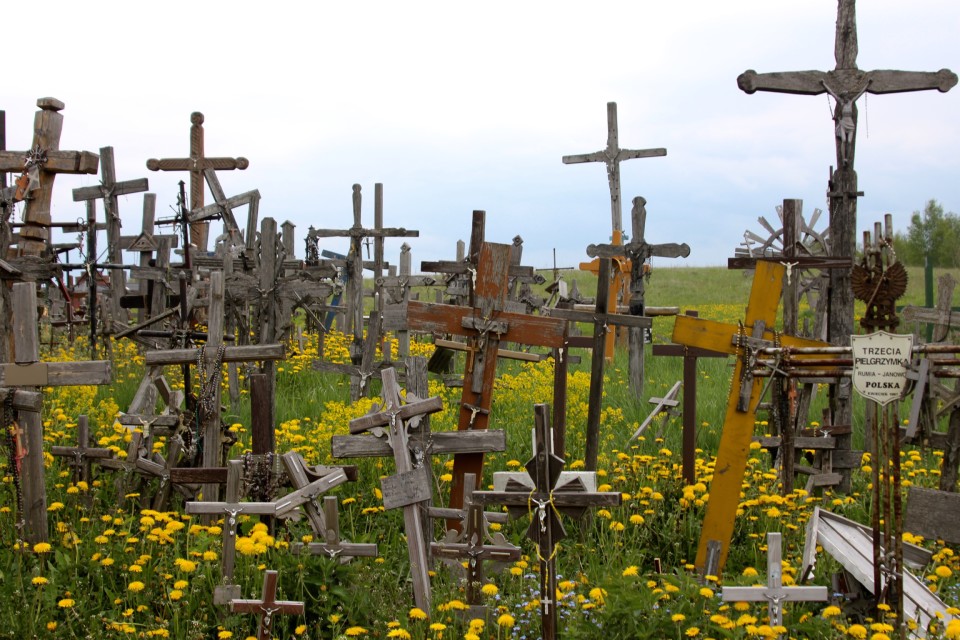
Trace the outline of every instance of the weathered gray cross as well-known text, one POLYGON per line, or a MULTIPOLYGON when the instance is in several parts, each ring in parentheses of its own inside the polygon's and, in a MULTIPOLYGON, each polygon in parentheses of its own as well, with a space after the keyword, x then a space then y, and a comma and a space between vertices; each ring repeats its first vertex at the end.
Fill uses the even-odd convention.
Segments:
POLYGON ((300 615, 304 613, 304 602, 280 601, 276 600, 278 573, 273 570, 267 570, 264 574, 262 600, 244 599, 231 599, 229 605, 231 612, 240 613, 249 613, 261 615, 256 640, 268 640, 272 639, 273 617, 277 614, 295 614, 300 615))

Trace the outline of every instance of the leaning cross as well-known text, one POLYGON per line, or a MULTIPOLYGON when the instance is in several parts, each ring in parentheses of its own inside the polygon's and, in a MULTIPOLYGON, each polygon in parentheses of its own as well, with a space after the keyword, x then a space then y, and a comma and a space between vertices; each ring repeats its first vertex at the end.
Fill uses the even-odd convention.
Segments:
POLYGON ((291 544, 291 550, 296 556, 305 552, 314 555, 324 555, 332 559, 339 559, 343 562, 352 557, 376 557, 378 553, 378 547, 376 543, 356 543, 345 541, 341 539, 339 524, 338 497, 334 496, 324 496, 322 511, 324 518, 324 528, 322 532, 322 542, 298 543, 291 544))
POLYGON ((780 334, 774 328, 783 284, 784 266, 776 262, 758 261, 744 322, 737 326, 690 316, 676 316, 672 339, 674 343, 738 356, 734 371, 716 461, 715 470, 695 564, 701 572, 706 568, 708 543, 721 545, 716 571, 722 570, 729 550, 750 444, 754 430, 757 405, 764 390, 763 379, 753 375, 756 349, 766 346, 801 347, 829 346, 822 342, 780 334))
POLYGON ((243 471, 243 462, 239 460, 231 460, 228 464, 225 502, 185 502, 185 513, 190 514, 221 515, 225 518, 222 533, 222 587, 218 586, 214 595, 215 603, 223 604, 239 595, 239 586, 232 584, 236 551, 236 541, 239 530, 239 515, 264 514, 273 516, 276 512, 276 504, 272 502, 240 502, 243 471))
POLYGON ((557 513, 574 511, 578 513, 590 506, 615 506, 621 504, 622 496, 616 492, 597 492, 591 489, 595 482, 595 472, 572 473, 568 476, 567 491, 558 485, 565 461, 554 453, 553 438, 548 404, 536 404, 535 409, 536 426, 534 441, 534 457, 526 463, 526 473, 497 472, 494 477, 495 488, 503 481, 503 486, 494 491, 475 491, 471 498, 474 505, 501 504, 519 510, 526 510, 532 518, 526 535, 537 544, 540 573, 540 607, 542 623, 542 638, 558 638, 557 623, 557 611, 554 599, 557 588, 556 561, 556 544, 567 535, 557 513))
POLYGON ((41 109, 35 115, 32 148, 28 151, 0 151, 0 173, 21 171, 30 182, 23 197, 26 201, 23 217, 23 226, 20 230, 19 255, 28 256, 40 255, 44 250, 49 237, 48 228, 52 222, 50 210, 54 180, 58 173, 79 174, 96 174, 99 163, 98 155, 84 151, 60 151, 59 146, 64 117, 59 113, 65 106, 63 102, 51 97, 39 98, 36 105, 41 109))
POLYGON ((723 587, 722 592, 722 600, 726 602, 768 602, 769 623, 771 627, 783 626, 783 610, 782 603, 802 601, 826 601, 828 597, 828 589, 824 586, 810 586, 784 587, 782 583, 782 537, 780 532, 767 532, 767 587, 723 587))
POLYGON ((228 198, 225 193, 213 168, 208 168, 203 171, 203 175, 214 198, 214 204, 191 209, 187 219, 192 224, 206 223, 210 220, 219 218, 223 221, 225 233, 232 237, 237 238, 241 233, 233 211, 235 207, 246 205, 248 209, 248 213, 244 237, 244 256, 248 259, 252 259, 255 250, 259 203, 261 198, 259 190, 255 189, 228 198))
MULTIPOLYGON (((481 242, 479 246, 475 277, 472 281, 472 305, 468 307, 408 301, 408 324, 411 330, 466 336, 468 340, 468 353, 459 412, 458 431, 485 430, 489 421, 499 344, 503 341, 554 348, 564 347, 566 321, 560 319, 505 312, 510 254, 510 245, 481 242)), ((460 453, 455 456, 450 501, 451 508, 462 507, 464 475, 470 472, 482 478, 483 453, 460 453)), ((448 521, 448 527, 457 527, 458 523, 448 521)))
MULTIPOLYGON (((645 280, 644 265, 652 257, 666 257, 673 258, 689 256, 690 247, 685 243, 648 244, 645 239, 646 201, 643 197, 633 198, 632 218, 632 238, 628 244, 611 244, 589 245, 586 251, 589 257, 611 258, 623 256, 630 260, 630 299, 629 304, 630 314, 636 316, 644 316, 645 308, 645 280)), ((629 374, 631 389, 638 396, 642 394, 644 374, 644 342, 642 329, 634 328, 629 331, 629 374)))
MULTIPOLYGON (((829 184, 830 212, 829 230, 831 241, 841 257, 852 258, 857 241, 856 219, 858 190, 854 162, 857 122, 856 100, 865 93, 882 94, 936 89, 944 93, 957 84, 957 75, 946 69, 935 72, 915 72, 891 70, 861 71, 857 66, 858 49, 855 6, 855 0, 839 0, 836 26, 835 49, 836 68, 831 71, 776 72, 759 74, 750 69, 738 77, 738 86, 748 94, 761 91, 806 95, 830 94, 836 102, 834 110, 836 158, 839 171, 831 173, 829 184)), ((830 272, 830 287, 832 295, 828 334, 830 340, 839 344, 848 344, 849 336, 854 334, 854 300, 849 269, 838 269, 830 272)), ((834 401, 834 416, 839 424, 851 424, 850 384, 846 380, 838 386, 834 401)))
MULTIPOLYGON (((93 385, 109 384, 112 379, 110 361, 40 362, 39 347, 36 287, 35 282, 18 282, 13 285, 12 297, 13 325, 13 362, 0 365, 0 388, 93 385)), ((39 411, 20 411, 18 420, 25 433, 26 455, 22 460, 21 477, 23 481, 23 512, 17 516, 24 521, 26 541, 33 543, 47 540, 48 535, 44 462, 43 429, 39 411)))
POLYGON ((274 614, 291 614, 302 615, 304 611, 304 603, 289 601, 276 601, 276 596, 278 572, 274 570, 267 570, 264 575, 262 594, 262 600, 232 599, 229 603, 230 611, 236 613, 250 613, 261 616, 256 636, 257 640, 268 640, 272 639, 273 618, 274 614))
MULTIPOLYGON (((204 143, 203 114, 199 112, 193 112, 190 117, 191 122, 190 139, 190 154, 189 158, 161 159, 148 159, 146 165, 150 171, 190 171, 190 210, 194 211, 204 206, 203 173, 206 169, 221 170, 247 169, 249 162, 245 157, 205 157, 204 143)), ((191 237, 199 252, 206 251, 208 235, 208 223, 204 222, 191 223, 191 237)), ((189 247, 183 249, 188 252, 189 247)))
POLYGON ((618 139, 617 106, 616 102, 607 102, 607 111, 608 136, 606 149, 600 151, 584 154, 563 156, 561 161, 565 164, 570 164, 592 162, 601 162, 606 165, 610 192, 612 223, 613 232, 622 231, 622 216, 620 174, 620 162, 631 159, 666 156, 667 152, 665 148, 660 148, 637 150, 620 149, 618 139))
POLYGON ((397 475, 382 479, 383 502, 386 509, 402 507, 413 581, 415 605, 425 611, 430 612, 430 595, 429 566, 426 543, 424 539, 423 514, 419 504, 431 499, 429 473, 422 459, 415 465, 408 450, 409 428, 417 423, 426 414, 434 413, 444 408, 440 397, 432 397, 424 400, 414 399, 410 393, 406 404, 401 399, 395 369, 389 368, 382 372, 382 386, 383 404, 379 411, 350 421, 349 427, 352 434, 369 431, 376 436, 385 436, 393 452, 397 475))

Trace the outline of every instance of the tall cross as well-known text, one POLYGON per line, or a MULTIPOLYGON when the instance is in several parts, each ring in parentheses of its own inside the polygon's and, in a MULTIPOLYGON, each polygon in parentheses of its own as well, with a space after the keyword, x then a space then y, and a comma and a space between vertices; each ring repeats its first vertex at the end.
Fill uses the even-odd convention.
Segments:
POLYGON ((587 485, 595 485, 595 472, 583 472, 574 475, 565 492, 558 484, 565 461, 554 453, 553 437, 548 404, 536 404, 535 409, 534 456, 525 464, 526 474, 497 472, 494 479, 495 488, 500 484, 498 477, 506 479, 504 486, 494 491, 475 491, 472 496, 473 504, 479 506, 487 504, 500 504, 528 512, 531 519, 526 536, 536 543, 540 572, 540 606, 543 638, 558 639, 555 595, 557 590, 556 561, 556 544, 567 536, 558 514, 572 511, 579 514, 588 506, 617 506, 623 499, 619 492, 596 492, 587 485))
MULTIPOLYGON (((857 66, 858 47, 855 8, 855 0, 839 0, 836 26, 835 49, 836 68, 831 71, 776 72, 759 74, 750 69, 737 77, 738 86, 748 94, 761 91, 806 95, 830 94, 836 103, 833 112, 837 171, 831 171, 828 193, 830 200, 830 215, 829 232, 834 251, 839 257, 853 258, 856 250, 857 236, 856 220, 858 189, 854 164, 857 122, 856 102, 864 93, 881 94, 938 89, 941 93, 950 90, 957 82, 957 75, 946 69, 935 72, 918 72, 887 70, 861 71, 857 66)), ((832 342, 845 345, 854 331, 854 300, 849 270, 839 269, 830 272, 831 306, 828 335, 832 342)), ((838 385, 834 400, 834 416, 838 423, 849 424, 851 420, 850 385, 849 379, 838 385)))
POLYGON ((58 173, 77 174, 96 174, 99 163, 98 155, 84 151, 61 151, 59 147, 64 117, 59 113, 65 106, 63 102, 51 97, 39 98, 36 105, 41 109, 35 115, 32 148, 27 151, 0 151, 0 173, 21 171, 25 189, 21 197, 26 200, 19 242, 18 254, 24 256, 38 256, 44 251, 49 237, 48 227, 51 223, 51 205, 54 180, 58 173))
POLYGON ((612 223, 612 229, 614 233, 622 230, 622 215, 620 173, 620 163, 630 159, 666 156, 667 152, 665 148, 659 148, 636 150, 620 149, 618 138, 617 107, 616 102, 607 102, 607 121, 608 135, 606 148, 597 152, 582 154, 563 156, 561 161, 565 164, 571 164, 591 162, 603 162, 606 166, 610 192, 612 223))
MULTIPOLYGON (((425 303, 417 301, 408 301, 408 324, 411 329, 438 334, 453 334, 467 337, 469 349, 459 410, 458 431, 485 430, 489 421, 499 344, 504 341, 554 348, 564 347, 566 324, 564 320, 509 312, 505 310, 511 249, 509 245, 482 242, 478 246, 478 257, 471 281, 472 303, 470 307, 425 303)), ((450 507, 461 508, 465 473, 471 473, 482 478, 483 453, 462 453, 455 455, 450 507)), ((459 523, 449 522, 448 527, 456 527, 459 523)))
POLYGON ((741 587, 731 586, 722 588, 722 601, 727 602, 767 602, 770 627, 783 626, 783 603, 802 601, 827 601, 829 596, 827 586, 806 586, 784 587, 782 581, 782 537, 780 532, 767 532, 767 585, 763 587, 741 587))
POLYGON ((754 431, 756 410, 764 388, 763 379, 753 375, 757 348, 768 346, 801 347, 828 346, 821 342, 779 334, 774 328, 782 290, 785 267, 778 262, 758 261, 745 318, 739 325, 726 324, 691 316, 677 316, 672 337, 674 343, 738 356, 734 370, 716 460, 714 477, 710 487, 710 497, 702 529, 695 565, 701 572, 706 568, 708 544, 720 544, 717 572, 722 570, 729 551, 750 444, 754 431))
MULTIPOLYGON (((610 258, 624 256, 630 260, 630 315, 643 317, 645 308, 645 263, 652 257, 668 257, 673 258, 689 256, 690 247, 685 243, 648 244, 645 239, 646 200, 639 196, 633 199, 632 218, 632 237, 626 245, 609 244, 591 245, 587 247, 587 255, 594 258, 601 257, 610 258)), ((631 389, 638 396, 642 394, 644 374, 644 349, 643 330, 636 328, 629 331, 630 341, 629 373, 631 389)))
POLYGON ((274 615, 279 614, 291 614, 302 615, 304 611, 304 602, 282 601, 276 600, 278 572, 274 570, 266 570, 264 576, 261 600, 247 599, 234 599, 229 602, 230 612, 239 613, 248 613, 260 616, 260 620, 256 640, 271 640, 272 634, 274 615))
MULTIPOLYGON (((191 122, 190 137, 190 157, 183 158, 148 159, 146 165, 150 171, 190 171, 190 210, 194 211, 204 206, 203 172, 207 169, 222 170, 246 169, 250 163, 245 157, 206 157, 204 145, 204 115, 199 112, 193 112, 190 117, 191 122)), ((191 237, 199 252, 206 251, 208 235, 208 222, 191 222, 191 237)), ((190 249, 186 246, 185 251, 190 249)))

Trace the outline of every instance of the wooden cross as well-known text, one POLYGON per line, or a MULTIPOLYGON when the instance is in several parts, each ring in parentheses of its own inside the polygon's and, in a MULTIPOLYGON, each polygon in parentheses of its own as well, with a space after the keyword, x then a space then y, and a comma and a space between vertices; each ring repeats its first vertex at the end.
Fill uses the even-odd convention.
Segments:
POLYGON ((225 501, 221 502, 185 502, 185 513, 193 515, 203 514, 224 516, 224 523, 222 533, 222 581, 223 589, 218 588, 215 594, 215 602, 221 604, 233 599, 239 592, 239 586, 232 584, 236 550, 236 541, 239 530, 239 516, 260 514, 276 515, 276 502, 241 502, 241 488, 243 469, 243 462, 239 460, 228 461, 225 501))
POLYGON ((773 627, 783 626, 783 610, 782 603, 802 601, 827 601, 829 596, 827 586, 806 586, 784 587, 782 583, 782 544, 780 532, 767 532, 767 587, 723 587, 721 599, 725 602, 768 602, 769 625, 773 627))
MULTIPOLYGON (((666 257, 673 258, 689 256, 690 247, 685 243, 648 244, 645 239, 646 199, 637 196, 633 199, 632 218, 632 238, 628 244, 611 244, 589 245, 586 251, 588 256, 595 258, 611 258, 623 256, 629 259, 630 269, 630 314, 636 316, 645 316, 645 263, 652 257, 666 257)), ((635 395, 642 395, 644 375, 644 341, 642 328, 629 329, 629 374, 631 389, 635 395)))
POLYGON ((471 499, 478 507, 487 504, 501 504, 518 509, 525 509, 532 518, 526 535, 537 544, 537 552, 540 568, 540 595, 539 604, 542 621, 542 638, 558 638, 556 602, 554 600, 557 589, 556 562, 556 544, 567 536, 557 513, 571 510, 579 512, 589 506, 617 506, 623 499, 619 492, 596 492, 586 485, 595 483, 595 474, 590 472, 576 474, 568 492, 559 490, 558 484, 565 461, 554 454, 549 405, 538 403, 535 407, 536 425, 534 443, 534 456, 526 464, 527 478, 519 477, 525 475, 497 472, 494 479, 495 488, 499 483, 498 476, 507 481, 500 489, 493 491, 475 491, 471 499))
POLYGON ((248 205, 248 216, 244 235, 245 247, 244 254, 247 259, 252 259, 255 249, 259 202, 261 197, 259 190, 253 190, 228 198, 225 193, 213 168, 208 168, 203 171, 203 175, 214 198, 214 204, 193 208, 187 216, 191 224, 205 223, 212 219, 219 219, 223 221, 225 233, 235 236, 240 236, 240 230, 232 209, 239 206, 248 205))
POLYGON ((92 459, 113 458, 113 452, 110 448, 90 447, 90 438, 88 417, 82 414, 78 417, 77 434, 77 446, 73 447, 53 445, 50 452, 53 456, 66 458, 69 466, 73 467, 73 480, 74 484, 81 481, 90 483, 90 463, 92 459))
POLYGON ((729 550, 751 438, 754 430, 756 409, 764 388, 762 377, 753 377, 754 351, 759 346, 772 346, 777 342, 784 347, 827 346, 822 342, 778 334, 774 328, 782 289, 785 267, 777 262, 758 261, 744 322, 738 326, 687 316, 677 316, 672 339, 674 343, 738 356, 733 375, 716 462, 716 470, 710 489, 711 498, 708 504, 695 563, 701 572, 706 568, 707 545, 713 541, 721 546, 716 571, 722 571, 729 550))
POLYGON ((50 211, 54 179, 58 173, 77 174, 96 174, 99 163, 98 155, 84 151, 61 151, 59 147, 64 117, 59 113, 65 106, 63 102, 51 97, 39 98, 36 105, 41 109, 35 114, 32 147, 27 151, 0 151, 0 173, 22 171, 29 184, 23 197, 26 201, 23 217, 24 226, 20 230, 18 256, 39 256, 45 250, 49 237, 48 228, 51 223, 50 211))
POLYGON ((234 599, 229 602, 231 612, 238 613, 251 613, 260 617, 256 640, 268 640, 272 638, 273 619, 274 614, 289 614, 302 615, 304 611, 304 603, 289 601, 276 601, 276 596, 278 572, 273 570, 267 570, 264 574, 264 579, 261 600, 234 599))
POLYGON ((550 316, 563 319, 569 322, 592 322, 594 326, 592 349, 591 376, 586 432, 585 465, 587 470, 596 471, 599 454, 599 440, 600 416, 602 407, 604 364, 605 356, 603 347, 610 324, 645 329, 653 326, 650 317, 614 314, 608 309, 609 298, 608 293, 610 280, 611 258, 600 258, 595 312, 586 312, 555 308, 550 310, 550 316))
MULTIPOLYGON (((836 25, 835 52, 836 68, 831 71, 813 71, 758 73, 750 69, 738 77, 738 86, 748 94, 761 91, 806 95, 830 94, 835 100, 834 114, 837 173, 832 171, 829 183, 830 213, 829 232, 832 244, 838 250, 840 257, 853 258, 857 239, 857 197, 863 194, 858 191, 854 162, 858 112, 856 102, 864 93, 881 94, 937 89, 944 93, 957 84, 957 75, 946 69, 931 73, 888 70, 861 71, 857 66, 858 51, 855 0, 839 0, 836 25)), ((850 335, 854 334, 854 299, 849 270, 839 269, 830 271, 831 309, 828 321, 829 341, 839 344, 847 344, 850 335)), ((839 424, 851 424, 850 383, 845 379, 835 389, 833 403, 834 416, 839 424)))
MULTIPOLYGON (((13 328, 13 363, 0 364, 0 387, 35 387, 109 384, 112 380, 111 361, 40 362, 36 286, 35 282, 22 282, 13 284, 12 298, 13 328)), ((48 536, 43 448, 43 430, 40 412, 22 411, 17 419, 24 431, 26 452, 22 467, 24 512, 17 515, 24 521, 26 541, 33 543, 46 541, 48 536)))
POLYGON ((416 425, 421 416, 443 410, 443 405, 439 396, 421 400, 409 397, 405 404, 401 399, 395 369, 390 368, 383 370, 382 407, 375 407, 377 412, 351 420, 349 424, 350 432, 356 434, 367 431, 385 438, 393 452, 397 475, 380 480, 385 509, 403 507, 405 531, 408 539, 408 547, 416 606, 427 612, 431 611, 430 600, 429 563, 427 557, 427 544, 423 537, 423 516, 419 503, 431 500, 429 473, 424 460, 412 461, 408 446, 409 428, 416 425))
POLYGON ((281 461, 294 488, 295 492, 278 501, 278 515, 282 517, 302 505, 315 535, 325 536, 330 525, 325 518, 325 508, 321 509, 315 499, 322 493, 349 480, 346 472, 341 468, 332 469, 327 473, 313 482, 310 481, 303 458, 298 453, 291 451, 281 455, 281 461))
POLYGON ((618 138, 617 109, 616 102, 607 102, 607 120, 608 136, 606 149, 600 151, 584 154, 563 156, 561 161, 565 164, 570 164, 592 162, 603 162, 606 166, 610 192, 612 223, 613 232, 622 231, 622 216, 620 174, 620 163, 630 159, 666 156, 667 152, 665 148, 660 148, 637 150, 620 149, 618 138))
MULTIPOLYGON (((345 333, 353 332, 353 342, 351 355, 355 360, 354 364, 359 364, 358 360, 362 346, 363 286, 363 265, 362 243, 364 238, 409 237, 419 237, 419 231, 402 228, 384 228, 376 226, 372 229, 363 229, 361 215, 361 185, 353 184, 353 226, 349 229, 311 229, 310 233, 312 237, 349 237, 350 247, 347 257, 346 270, 348 291, 347 296, 348 320, 345 333)), ((382 204, 382 186, 375 188, 380 197, 375 200, 382 204)))
POLYGON ((367 395, 369 388, 368 384, 371 377, 377 377, 381 363, 376 362, 376 350, 381 338, 381 315, 379 311, 371 310, 367 327, 367 333, 363 341, 363 346, 358 364, 348 363, 336 363, 319 360, 313 362, 313 369, 318 371, 339 373, 351 376, 350 390, 351 394, 351 401, 355 402, 361 397, 367 395))
MULTIPOLYGON (((472 307, 464 307, 408 301, 408 324, 411 329, 439 334, 453 334, 467 337, 469 350, 459 411, 458 431, 485 430, 489 421, 499 344, 503 341, 554 348, 562 347, 565 343, 566 322, 559 319, 513 313, 504 310, 506 301, 510 251, 510 245, 481 242, 478 247, 475 276, 472 280, 472 307)), ((471 473, 482 478, 483 453, 461 453, 455 455, 450 504, 453 508, 461 508, 465 473, 471 473)), ((448 527, 456 527, 457 523, 448 522, 448 527)))
POLYGON ((945 341, 950 331, 960 330, 960 317, 953 319, 952 297, 956 282, 952 275, 947 272, 938 277, 938 294, 936 308, 920 307, 911 305, 905 306, 902 310, 902 317, 905 322, 926 323, 933 326, 934 330, 928 337, 934 342, 945 341))
MULTIPOLYGON (((702 358, 727 357, 727 354, 678 344, 653 344, 652 349, 652 356, 679 356, 683 358, 683 376, 682 380, 684 397, 682 411, 683 432, 682 441, 682 476, 686 484, 691 485, 696 484, 696 432, 698 423, 697 416, 696 394, 698 376, 697 359, 702 358)), ((694 317, 698 315, 696 311, 688 310, 685 314, 694 317)))
POLYGON ((682 383, 681 381, 677 381, 663 397, 650 397, 649 402, 655 406, 644 420, 635 431, 629 441, 637 439, 659 415, 666 414, 667 416, 676 414, 676 407, 680 404, 676 399, 682 383))
MULTIPOLYGON (((501 533, 490 534, 488 520, 482 505, 470 501, 466 509, 465 525, 462 532, 449 529, 444 541, 431 543, 431 552, 434 557, 455 560, 459 562, 466 561, 466 594, 467 604, 473 608, 482 604, 481 590, 486 581, 483 566, 484 561, 503 563, 520 559, 521 549, 509 543, 501 533)), ((481 612, 473 609, 470 616, 483 617, 475 615, 481 612)))
MULTIPOLYGON (((221 459, 221 433, 220 402, 221 388, 219 377, 222 363, 267 360, 279 360, 284 358, 284 347, 280 344, 269 344, 225 347, 224 342, 224 279, 222 271, 212 271, 210 275, 210 298, 207 342, 199 349, 177 349, 149 352, 145 355, 145 366, 187 364, 201 360, 206 384, 198 391, 197 408, 197 440, 202 430, 203 454, 203 467, 218 467, 221 459)), ((216 500, 220 487, 215 484, 205 484, 203 488, 204 499, 216 500)))
POLYGON ((121 249, 139 254, 139 265, 130 269, 131 276, 139 282, 137 295, 128 295, 120 302, 126 307, 130 307, 132 302, 139 310, 137 322, 141 325, 155 315, 163 312, 167 306, 176 304, 177 298, 166 295, 167 282, 165 278, 170 259, 170 251, 179 245, 179 236, 172 234, 159 235, 154 233, 155 219, 156 194, 148 193, 144 196, 141 234, 134 236, 121 236, 120 243, 121 249))
MULTIPOLYGON (((100 149, 101 164, 100 169, 101 180, 99 185, 78 188, 73 190, 73 201, 80 202, 102 199, 104 204, 108 249, 107 262, 111 264, 123 264, 120 229, 121 223, 118 200, 119 196, 148 191, 149 187, 147 178, 118 182, 116 178, 113 148, 108 146, 100 149)), ((115 321, 123 323, 125 319, 125 313, 119 301, 125 292, 125 278, 122 270, 115 270, 111 277, 112 317, 115 321)), ((89 256, 94 262, 97 256, 89 256)), ((96 233, 93 229, 88 233, 96 233)))
MULTIPOLYGON (((190 137, 190 156, 186 158, 162 159, 148 159, 146 165, 150 171, 190 171, 190 211, 201 209, 204 205, 203 172, 208 169, 219 170, 245 170, 249 165, 249 161, 243 157, 206 157, 204 146, 204 115, 199 112, 193 112, 190 117, 191 122, 190 137)), ((207 247, 208 231, 208 223, 204 222, 191 223, 191 238, 198 251, 205 252, 207 247)), ((186 246, 185 251, 190 249, 186 246)))

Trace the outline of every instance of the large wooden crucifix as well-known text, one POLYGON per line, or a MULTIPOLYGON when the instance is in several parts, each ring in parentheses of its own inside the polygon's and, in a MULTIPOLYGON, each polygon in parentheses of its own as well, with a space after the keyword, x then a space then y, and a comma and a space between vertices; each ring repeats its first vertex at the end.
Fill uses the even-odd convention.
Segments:
MULTIPOLYGON (((408 325, 413 330, 467 336, 468 352, 459 412, 458 431, 485 430, 489 421, 499 344, 504 341, 556 349, 565 346, 566 322, 561 319, 527 315, 505 311, 511 249, 510 245, 481 242, 479 246, 476 268, 471 278, 471 307, 408 301, 408 325)), ((463 453, 455 455, 450 507, 461 508, 465 474, 472 473, 478 478, 482 477, 483 453, 463 453)), ((448 527, 458 527, 458 523, 449 522, 448 527)))
POLYGON ((65 106, 63 102, 52 97, 38 98, 37 105, 40 109, 35 115, 32 148, 27 151, 0 151, 0 173, 22 171, 21 179, 18 183, 19 199, 27 201, 22 217, 24 223, 19 232, 18 256, 37 256, 43 253, 49 238, 48 228, 51 223, 51 207, 54 179, 58 173, 79 174, 97 174, 100 158, 94 153, 83 151, 61 151, 59 147, 64 117, 59 113, 65 106))
MULTIPOLYGON (((201 385, 196 402, 196 425, 195 440, 202 441, 202 461, 204 467, 219 467, 222 459, 221 438, 220 398, 221 394, 220 376, 222 363, 284 359, 285 351, 282 344, 269 344, 226 347, 224 343, 224 277, 222 271, 212 271, 210 277, 210 298, 207 341, 200 349, 188 348, 149 352, 145 355, 145 367, 196 363, 201 373, 201 385)), ((216 500, 219 493, 219 484, 205 484, 203 490, 204 500, 216 500)))
MULTIPOLYGON (((830 213, 829 230, 833 250, 838 257, 854 258, 858 238, 856 222, 858 187, 854 162, 858 112, 856 102, 864 93, 881 94, 918 91, 936 89, 944 93, 957 84, 957 75, 945 68, 937 72, 919 72, 888 70, 861 71, 857 66, 858 47, 855 6, 855 0, 839 0, 836 26, 835 49, 836 68, 831 71, 811 71, 759 73, 749 69, 737 78, 738 86, 748 94, 761 91, 806 95, 830 94, 835 102, 833 117, 835 125, 836 171, 831 170, 828 192, 830 213)), ((849 270, 837 269, 830 272, 831 311, 829 315, 828 338, 835 344, 846 345, 854 331, 854 299, 849 270)), ((851 424, 850 381, 846 379, 838 383, 833 401, 834 419, 840 424, 851 424)))
MULTIPOLYGON (((146 165, 150 171, 188 171, 190 175, 190 210, 194 211, 202 208, 204 204, 203 172, 207 169, 222 170, 246 169, 250 163, 245 157, 206 157, 204 145, 204 115, 199 112, 193 112, 190 117, 191 122, 190 137, 190 155, 186 158, 148 159, 146 165)), ((199 221, 191 224, 191 238, 198 251, 206 251, 208 236, 208 222, 199 221)), ((185 251, 190 249, 186 246, 185 251)))
MULTIPOLYGON (((639 196, 633 199, 632 218, 632 237, 626 245, 609 244, 589 245, 586 251, 588 256, 595 258, 610 258, 624 256, 630 260, 630 299, 629 304, 630 316, 645 316, 645 278, 644 265, 650 257, 663 257, 676 258, 689 256, 690 247, 685 243, 648 244, 645 239, 646 199, 639 196)), ((629 375, 631 390, 638 396, 642 394, 644 374, 644 349, 643 328, 629 328, 629 375)))
POLYGON ((541 612, 543 638, 555 639, 559 637, 555 596, 557 589, 556 560, 556 544, 567 536, 558 513, 582 513, 586 507, 617 506, 623 499, 619 492, 598 492, 591 486, 595 484, 595 472, 573 472, 564 484, 566 490, 560 486, 562 469, 566 462, 554 453, 554 443, 548 404, 536 404, 535 408, 534 455, 525 465, 527 473, 498 472, 495 476, 495 491, 475 491, 471 498, 475 505, 501 504, 530 515, 531 519, 526 536, 536 543, 540 577, 539 607, 541 612))
POLYGON ((716 461, 714 474, 695 564, 701 572, 707 567, 707 547, 719 544, 716 572, 722 571, 729 550, 742 484, 755 424, 756 409, 764 389, 763 378, 754 376, 755 349, 766 346, 802 347, 827 346, 822 342, 780 334, 775 330, 776 316, 782 291, 785 267, 778 262, 760 260, 756 264, 756 270, 744 322, 736 326, 691 316, 677 316, 672 337, 674 343, 737 356, 716 461))
POLYGON ((667 152, 665 148, 659 148, 636 150, 620 149, 618 137, 617 108, 616 102, 607 102, 607 121, 608 135, 606 149, 591 153, 563 156, 561 161, 565 164, 571 164, 593 162, 603 162, 606 166, 610 192, 612 224, 612 229, 614 233, 622 230, 622 214, 620 172, 620 163, 630 159, 666 156, 667 152))

